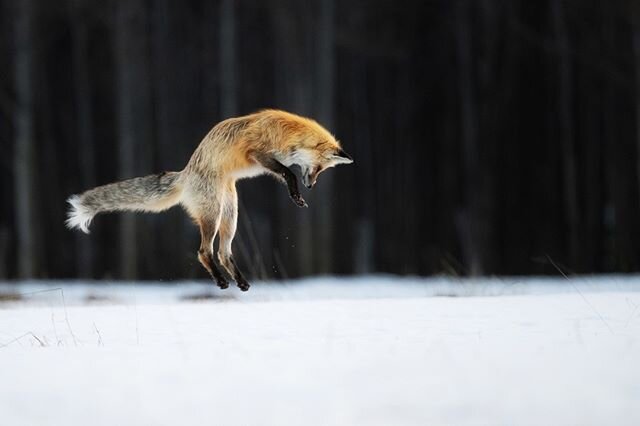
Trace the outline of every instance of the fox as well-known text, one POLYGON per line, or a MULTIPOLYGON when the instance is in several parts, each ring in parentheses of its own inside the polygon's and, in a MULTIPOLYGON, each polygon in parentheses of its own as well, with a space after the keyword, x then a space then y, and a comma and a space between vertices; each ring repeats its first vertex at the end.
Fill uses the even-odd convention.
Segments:
POLYGON ((327 130, 315 120, 277 109, 266 109, 248 115, 226 119, 215 125, 198 145, 182 171, 167 171, 99 186, 68 198, 69 207, 66 224, 69 229, 76 228, 88 234, 91 221, 99 213, 123 211, 146 212, 160 212, 180 204, 199 228, 201 240, 197 255, 198 260, 220 289, 227 289, 230 283, 215 262, 213 244, 218 237, 217 261, 241 291, 248 291, 250 285, 236 264, 232 251, 232 242, 236 233, 238 216, 238 200, 236 185, 237 180, 270 174, 287 186, 289 197, 297 207, 309 207, 299 191, 297 177, 290 167, 299 166, 302 184, 310 190, 314 187, 320 174, 336 165, 353 163, 352 157, 343 150, 339 141, 327 130))

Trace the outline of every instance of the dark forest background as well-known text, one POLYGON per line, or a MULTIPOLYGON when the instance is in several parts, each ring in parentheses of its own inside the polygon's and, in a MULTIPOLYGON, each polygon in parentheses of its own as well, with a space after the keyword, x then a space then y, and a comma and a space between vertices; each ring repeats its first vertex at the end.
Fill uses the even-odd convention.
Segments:
POLYGON ((220 120, 271 106, 316 118, 336 135, 356 162, 323 174, 313 192, 302 194, 312 207, 298 210, 288 199, 285 188, 266 177, 240 182, 241 211, 234 251, 249 277, 275 279, 314 274, 394 273, 403 274, 554 274, 548 258, 576 273, 639 271, 640 263, 640 2, 580 0, 390 0, 195 0, 183 1, 161 0, 0 0, 0 278, 67 277, 171 279, 207 277, 196 258, 199 234, 179 207, 160 215, 113 214, 96 217, 90 236, 65 229, 66 197, 101 183, 167 170, 180 170, 207 131, 220 120))

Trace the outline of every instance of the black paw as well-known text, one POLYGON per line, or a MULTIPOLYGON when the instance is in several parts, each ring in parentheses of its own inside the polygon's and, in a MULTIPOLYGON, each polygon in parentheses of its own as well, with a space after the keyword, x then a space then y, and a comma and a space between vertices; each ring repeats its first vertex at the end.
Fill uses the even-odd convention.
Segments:
POLYGON ((245 292, 249 290, 250 286, 250 284, 245 280, 239 280, 237 283, 238 288, 242 291, 245 292))
POLYGON ((308 205, 304 199, 299 195, 301 194, 291 194, 291 198, 295 204, 299 207, 308 207, 308 205))
POLYGON ((228 282, 223 280, 217 280, 217 282, 216 283, 219 288, 223 290, 228 288, 229 286, 228 282))

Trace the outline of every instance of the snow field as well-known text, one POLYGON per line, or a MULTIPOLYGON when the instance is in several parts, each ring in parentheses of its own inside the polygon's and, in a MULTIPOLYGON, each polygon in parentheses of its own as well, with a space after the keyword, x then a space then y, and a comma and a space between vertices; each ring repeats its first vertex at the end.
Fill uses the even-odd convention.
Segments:
MULTIPOLYGON (((384 277, 344 281, 324 279, 283 286, 256 284, 246 296, 238 291, 223 293, 198 284, 169 287, 50 283, 51 288, 64 288, 66 305, 62 305, 58 291, 38 293, 20 302, 0 304, 0 417, 5 425, 254 425, 561 425, 640 425, 640 288, 635 280, 577 280, 571 288, 564 282, 533 282, 524 287, 492 281, 460 284, 384 277), (182 300, 204 294, 227 294, 226 299, 182 300), (438 294, 452 296, 487 294, 492 296, 458 297, 430 297, 438 294)), ((25 292, 49 285, 35 282, 19 288, 25 292)))

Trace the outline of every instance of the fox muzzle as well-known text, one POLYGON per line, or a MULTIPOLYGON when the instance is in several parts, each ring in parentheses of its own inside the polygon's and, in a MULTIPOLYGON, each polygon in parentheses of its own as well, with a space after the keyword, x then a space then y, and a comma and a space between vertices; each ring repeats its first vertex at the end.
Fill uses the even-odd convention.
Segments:
POLYGON ((312 189, 316 182, 317 178, 317 173, 312 174, 307 171, 302 176, 302 182, 307 189, 312 189))

